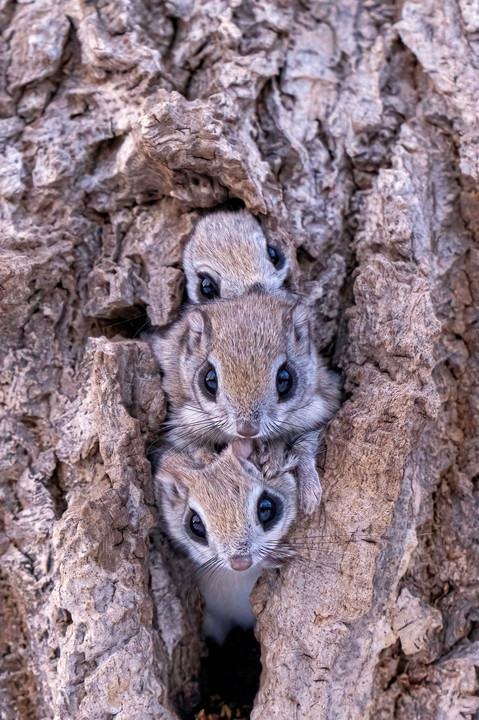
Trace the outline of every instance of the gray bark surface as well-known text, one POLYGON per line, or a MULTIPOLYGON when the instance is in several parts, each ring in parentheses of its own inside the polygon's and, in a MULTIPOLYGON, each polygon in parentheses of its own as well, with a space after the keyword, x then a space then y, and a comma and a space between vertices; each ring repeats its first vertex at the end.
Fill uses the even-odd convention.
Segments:
POLYGON ((259 217, 266 233, 285 245, 314 318, 318 345, 344 375, 345 402, 326 434, 322 507, 294 530, 299 558, 286 568, 264 575, 252 595, 264 665, 252 720, 452 720, 478 717, 479 583, 477 542, 479 473, 479 192, 479 9, 473 0, 337 1, 227 0, 41 0, 17 3, 0 0, 0 314, 1 481, 0 534, 0 718, 7 720, 176 720, 179 705, 190 709, 197 700, 201 605, 191 581, 191 568, 177 559, 157 530, 158 520, 146 450, 154 448, 166 409, 158 368, 148 346, 137 337, 145 322, 161 327, 175 317, 183 298, 182 250, 199 210, 237 196, 259 217))

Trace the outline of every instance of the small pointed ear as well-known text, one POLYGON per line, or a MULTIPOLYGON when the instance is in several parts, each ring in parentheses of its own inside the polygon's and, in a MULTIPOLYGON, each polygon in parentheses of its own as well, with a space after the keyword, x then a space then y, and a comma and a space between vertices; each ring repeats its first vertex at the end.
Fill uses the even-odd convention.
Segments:
POLYGON ((243 469, 251 476, 257 479, 261 479, 261 474, 257 467, 254 464, 254 463, 247 459, 242 457, 238 457, 239 462, 243 469))
POLYGON ((204 312, 196 308, 189 312, 187 317, 188 321, 188 347, 190 352, 201 344, 205 336, 209 334, 209 321, 204 312))
POLYGON ((222 453, 230 456, 238 465, 250 475, 257 477, 261 475, 258 469, 248 458, 253 452, 253 441, 248 439, 242 439, 236 438, 222 453))
POLYGON ((189 326, 191 331, 193 335, 200 337, 204 331, 205 323, 203 315, 201 311, 197 309, 195 309, 189 312, 188 318, 189 326))
POLYGON ((309 351, 311 336, 310 315, 307 308, 301 303, 297 303, 293 308, 291 316, 295 340, 300 345, 309 351))
POLYGON ((175 504, 180 501, 185 501, 187 496, 187 488, 179 482, 171 473, 164 469, 160 468, 155 475, 155 481, 160 488, 161 492, 164 496, 171 504, 175 504))

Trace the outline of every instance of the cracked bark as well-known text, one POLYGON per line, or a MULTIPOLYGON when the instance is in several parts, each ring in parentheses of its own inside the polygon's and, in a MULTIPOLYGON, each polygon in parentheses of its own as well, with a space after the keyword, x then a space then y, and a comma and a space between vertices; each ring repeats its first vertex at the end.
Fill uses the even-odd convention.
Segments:
POLYGON ((16 4, 8 0, 0 5, 0 185, 2 238, 0 262, 2 443, 0 689, 0 714, 9 720, 173 718, 196 703, 201 606, 189 581, 190 569, 173 555, 157 527, 147 449, 154 449, 165 406, 155 361, 138 335, 144 325, 162 326, 175 316, 183 299, 182 249, 199 210, 239 196, 295 262, 297 284, 309 299, 319 346, 343 374, 346 398, 325 439, 323 507, 295 529, 301 556, 288 568, 265 575, 252 595, 264 667, 252 719, 440 720, 473 717, 478 709, 475 668, 479 663, 477 556, 478 381, 479 219, 478 182, 479 14, 468 0, 318 3, 173 1, 168 3, 56 1, 16 4))

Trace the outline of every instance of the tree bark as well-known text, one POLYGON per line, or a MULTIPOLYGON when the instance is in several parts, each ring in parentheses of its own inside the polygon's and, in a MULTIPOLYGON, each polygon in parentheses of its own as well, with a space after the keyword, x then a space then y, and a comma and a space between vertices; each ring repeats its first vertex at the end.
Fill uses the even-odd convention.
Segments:
POLYGON ((188 564, 178 559, 159 532, 147 451, 154 449, 166 410, 157 364, 138 333, 149 323, 160 328, 175 317, 183 298, 182 250, 198 212, 236 196, 259 218, 267 235, 284 244, 314 319, 317 343, 344 379, 344 403, 326 435, 322 507, 294 529, 298 558, 286 568, 265 574, 252 594, 263 668, 252 720, 449 720, 478 717, 476 668, 479 664, 477 514, 479 451, 479 254, 476 242, 479 234, 479 10, 470 0, 377 1, 243 0, 42 0, 19 3, 0 1, 0 183, 2 238, 0 264, 1 350, 0 716, 6 720, 177 719, 180 707, 187 716, 197 701, 201 607, 188 564))

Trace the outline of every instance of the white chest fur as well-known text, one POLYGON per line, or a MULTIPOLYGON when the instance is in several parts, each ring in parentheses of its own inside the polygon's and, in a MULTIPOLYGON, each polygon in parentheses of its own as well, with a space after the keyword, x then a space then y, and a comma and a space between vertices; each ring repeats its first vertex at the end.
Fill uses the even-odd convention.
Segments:
POLYGON ((261 567, 254 566, 247 571, 239 572, 225 568, 216 571, 209 577, 205 577, 200 580, 200 588, 206 603, 204 626, 205 635, 214 639, 219 643, 223 643, 228 633, 233 627, 238 626, 246 629, 254 627, 254 617, 249 599, 249 595, 262 571, 261 567))

